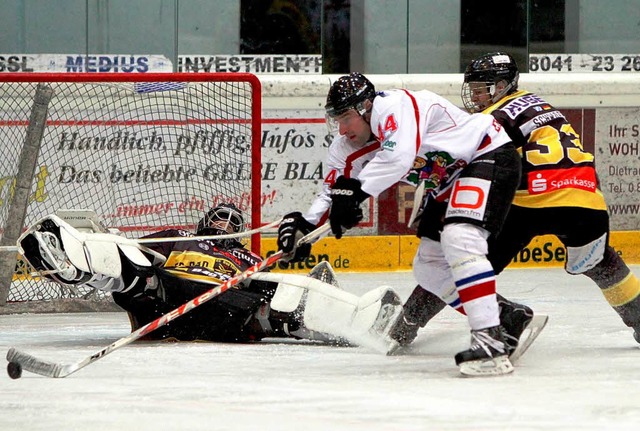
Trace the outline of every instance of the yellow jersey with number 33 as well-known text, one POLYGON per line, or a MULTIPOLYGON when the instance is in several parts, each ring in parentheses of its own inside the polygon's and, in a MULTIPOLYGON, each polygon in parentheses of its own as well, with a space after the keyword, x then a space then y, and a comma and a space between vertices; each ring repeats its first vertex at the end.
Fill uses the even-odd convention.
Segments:
POLYGON ((583 148, 580 138, 566 118, 560 111, 535 94, 521 90, 505 97, 482 112, 492 115, 500 122, 515 144, 522 157, 522 178, 513 203, 518 206, 533 208, 560 207, 581 207, 602 210, 607 210, 605 199, 600 189, 594 162, 594 156, 583 148))

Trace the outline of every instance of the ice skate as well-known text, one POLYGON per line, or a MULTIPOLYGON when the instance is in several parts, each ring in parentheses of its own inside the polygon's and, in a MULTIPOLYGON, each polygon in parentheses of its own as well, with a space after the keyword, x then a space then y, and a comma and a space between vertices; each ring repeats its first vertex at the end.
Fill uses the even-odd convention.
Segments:
POLYGON ((525 305, 515 303, 498 296, 498 302, 500 309, 500 318, 501 324, 504 329, 504 337, 512 364, 520 358, 535 340, 545 326, 548 320, 548 316, 544 315, 535 314, 531 308, 525 305))
POLYGON ((397 342, 397 348, 389 354, 393 354, 398 348, 407 346, 413 342, 417 336, 418 332, 421 327, 417 322, 410 321, 408 317, 403 314, 397 321, 393 328, 390 330, 389 336, 397 342))
POLYGON ((507 374, 513 372, 513 365, 509 359, 507 346, 505 342, 505 330, 500 326, 471 331, 471 345, 470 349, 456 354, 455 360, 462 374, 468 376, 487 376, 507 374))
POLYGON ((396 321, 394 325, 389 332, 389 336, 398 343, 396 350, 401 347, 407 346, 413 342, 417 336, 419 329, 425 327, 430 320, 446 306, 442 300, 434 294, 418 286, 417 286, 407 300, 403 307, 403 314, 396 321))

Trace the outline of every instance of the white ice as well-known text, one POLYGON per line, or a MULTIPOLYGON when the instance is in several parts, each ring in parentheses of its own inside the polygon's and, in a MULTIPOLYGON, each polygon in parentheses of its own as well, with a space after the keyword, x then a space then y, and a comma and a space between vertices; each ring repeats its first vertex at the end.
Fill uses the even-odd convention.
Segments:
MULTIPOLYGON (((0 378, 0 430, 254 430, 258 431, 281 430, 311 431, 320 430, 623 430, 640 429, 640 350, 629 329, 610 308, 596 286, 585 277, 567 275, 560 269, 510 269, 499 277, 499 291, 511 299, 527 303, 538 312, 550 315, 549 324, 517 365, 514 374, 500 377, 461 378, 452 356, 469 345, 467 320, 449 310, 442 311, 420 334, 413 346, 401 356, 387 357, 362 348, 342 348, 279 340, 248 345, 201 343, 135 343, 118 350, 66 378, 56 380, 25 372, 20 380, 12 380, 3 372, 0 378)), ((0 353, 13 346, 46 359, 65 362, 77 362, 129 333, 128 322, 124 313, 0 316, 0 353)), ((414 286, 411 272, 360 273, 337 273, 343 288, 359 293, 382 284, 395 286, 404 300, 414 286)), ((632 267, 636 275, 640 275, 640 266, 632 267)))

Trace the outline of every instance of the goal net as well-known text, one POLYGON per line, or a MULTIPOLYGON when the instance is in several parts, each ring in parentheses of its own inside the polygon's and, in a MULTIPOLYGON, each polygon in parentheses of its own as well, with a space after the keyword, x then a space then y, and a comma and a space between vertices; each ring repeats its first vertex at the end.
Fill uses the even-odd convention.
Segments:
MULTIPOLYGON (((0 216, 0 246, 11 246, 26 226, 60 209, 93 209, 105 227, 118 229, 131 239, 166 228, 182 228, 192 230, 207 210, 220 203, 232 203, 243 210, 249 229, 260 227, 261 105, 260 83, 255 75, 239 73, 85 74, 0 74, 0 216)), ((85 297, 96 293, 58 285, 35 276, 20 256, 3 248, 0 258, 14 269, 13 274, 0 283, 0 304, 85 297)), ((260 252, 259 236, 255 235, 250 239, 251 250, 260 252)))

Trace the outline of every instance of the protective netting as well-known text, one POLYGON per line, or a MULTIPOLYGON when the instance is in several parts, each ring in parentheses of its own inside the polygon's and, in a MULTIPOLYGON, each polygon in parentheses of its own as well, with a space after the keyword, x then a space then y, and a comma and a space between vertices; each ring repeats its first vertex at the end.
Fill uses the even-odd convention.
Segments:
MULTIPOLYGON (((127 237, 134 238, 162 229, 174 227, 192 229, 209 208, 223 202, 232 202, 243 210, 249 229, 259 222, 260 116, 259 84, 252 74, 162 74, 127 76, 92 74, 49 74, 44 84, 55 92, 50 103, 23 227, 29 226, 42 217, 59 209, 93 209, 106 227, 119 228, 127 237)), ((7 82, 6 74, 0 79, 0 141, 0 226, 3 232, 12 221, 8 219, 9 204, 14 193, 20 158, 38 82, 7 82)), ((7 298, 8 302, 80 297, 95 297, 96 293, 80 288, 66 288, 29 275, 31 269, 19 258, 7 298)), ((34 74, 34 79, 42 80, 43 74, 34 74)))

